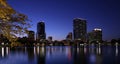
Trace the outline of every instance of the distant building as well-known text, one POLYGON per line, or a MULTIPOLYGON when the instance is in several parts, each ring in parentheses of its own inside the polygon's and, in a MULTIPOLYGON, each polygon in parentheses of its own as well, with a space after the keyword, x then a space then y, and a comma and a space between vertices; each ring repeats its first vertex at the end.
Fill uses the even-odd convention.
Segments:
POLYGON ((52 42, 52 36, 49 36, 48 39, 49 42, 52 42))
POLYGON ((75 18, 73 21, 73 30, 74 40, 80 40, 85 42, 86 40, 86 38, 87 34, 86 36, 87 32, 87 28, 86 21, 87 20, 79 18, 75 18))
POLYGON ((37 33, 36 38, 38 42, 46 39, 45 27, 45 23, 43 22, 39 22, 37 25, 37 33))
POLYGON ((67 36, 66 35, 66 40, 68 40, 72 41, 72 32, 69 32, 67 36))
POLYGON ((100 42, 98 43, 102 42, 102 29, 96 28, 92 31, 93 32, 88 33, 88 38, 89 42, 95 41, 93 42, 100 42))
POLYGON ((93 31, 94 34, 93 34, 96 41, 101 42, 102 40, 102 29, 97 28, 96 27, 93 31))
POLYGON ((35 32, 33 31, 29 31, 28 35, 28 39, 34 41, 35 39, 35 32))
POLYGON ((93 34, 94 36, 93 30, 91 33, 90 31, 87 35, 87 39, 89 43, 93 42, 94 41, 94 37, 93 34))

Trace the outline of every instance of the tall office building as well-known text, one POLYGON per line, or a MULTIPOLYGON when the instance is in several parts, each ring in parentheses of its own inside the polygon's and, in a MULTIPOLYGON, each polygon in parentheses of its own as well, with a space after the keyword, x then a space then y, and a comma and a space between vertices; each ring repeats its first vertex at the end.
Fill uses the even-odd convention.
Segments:
POLYGON ((28 39, 34 41, 35 39, 35 35, 34 31, 29 31, 28 34, 28 39))
POLYGON ((102 41, 102 29, 96 28, 92 31, 93 32, 88 33, 88 37, 89 43, 93 42, 97 42, 101 43, 102 41))
POLYGON ((37 25, 37 33, 36 38, 38 42, 46 39, 45 27, 45 23, 43 22, 39 22, 37 25))
POLYGON ((102 40, 102 29, 96 28, 93 30, 93 35, 96 42, 101 42, 102 40))
POLYGON ((73 30, 74 40, 80 40, 85 42, 86 41, 86 37, 87 29, 86 20, 84 19, 79 18, 75 18, 73 21, 73 30))

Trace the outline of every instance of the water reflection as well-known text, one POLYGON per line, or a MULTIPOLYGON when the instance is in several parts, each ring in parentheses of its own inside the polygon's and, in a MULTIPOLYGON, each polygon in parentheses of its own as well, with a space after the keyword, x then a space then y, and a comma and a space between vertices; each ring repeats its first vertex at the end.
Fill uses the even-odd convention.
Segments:
POLYGON ((115 64, 119 64, 120 55, 119 50, 120 50, 118 45, 114 46, 103 46, 99 45, 95 46, 96 45, 92 45, 88 46, 86 45, 84 46, 74 46, 76 47, 68 46, 50 46, 42 47, 38 46, 34 47, 18 47, 14 48, 6 47, 0 47, 0 64, 4 64, 2 63, 9 64, 112 64, 110 63, 115 64))
POLYGON ((80 46, 82 47, 75 47, 74 50, 74 64, 86 64, 87 57, 86 59, 87 56, 86 54, 87 52, 87 47, 85 50, 84 46, 80 46))
POLYGON ((2 46, 2 57, 4 57, 4 48, 2 46))
POLYGON ((114 55, 118 56, 118 45, 116 45, 116 51, 115 49, 116 54, 114 55))
POLYGON ((0 57, 3 58, 7 57, 10 51, 9 52, 9 47, 1 47, 0 50, 0 57))
POLYGON ((37 55, 36 53, 37 57, 36 55, 37 59, 37 64, 45 64, 45 58, 46 52, 45 51, 45 47, 37 47, 37 55))
POLYGON ((46 47, 46 64, 64 64, 64 63, 68 64, 72 63, 72 58, 71 47, 67 46, 69 47, 60 47, 54 46, 56 47, 46 47))

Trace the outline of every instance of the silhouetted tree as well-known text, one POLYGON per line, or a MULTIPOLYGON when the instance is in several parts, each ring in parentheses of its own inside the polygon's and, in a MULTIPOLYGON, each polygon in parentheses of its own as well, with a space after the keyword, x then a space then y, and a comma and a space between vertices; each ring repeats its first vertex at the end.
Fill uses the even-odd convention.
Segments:
POLYGON ((118 38, 118 42, 120 45, 120 38, 118 38))
POLYGON ((15 43, 17 39, 17 35, 23 35, 27 33, 27 30, 30 26, 29 22, 31 22, 27 19, 29 18, 25 15, 15 11, 12 7, 10 7, 6 0, 0 0, 0 34, 4 34, 2 35, 5 36, 8 40, 9 38, 9 40, 12 44, 16 44, 15 43))
POLYGON ((112 39, 111 42, 111 44, 114 44, 118 41, 116 39, 112 39))

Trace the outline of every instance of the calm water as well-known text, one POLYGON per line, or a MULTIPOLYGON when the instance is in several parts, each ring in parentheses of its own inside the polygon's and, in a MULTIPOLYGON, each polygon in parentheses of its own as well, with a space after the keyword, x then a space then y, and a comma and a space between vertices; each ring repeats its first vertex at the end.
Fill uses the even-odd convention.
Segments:
POLYGON ((14 48, 4 47, 0 47, 0 64, 120 64, 120 47, 116 46, 96 46, 98 47, 92 46, 82 46, 78 47, 64 46, 48 46, 44 47, 19 47, 12 49, 14 48))

